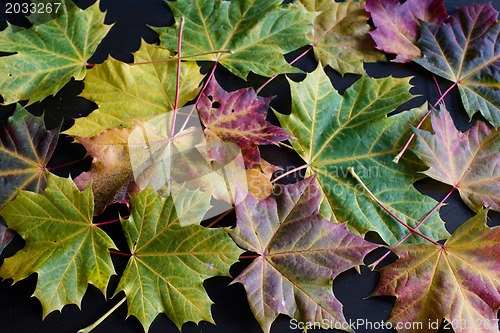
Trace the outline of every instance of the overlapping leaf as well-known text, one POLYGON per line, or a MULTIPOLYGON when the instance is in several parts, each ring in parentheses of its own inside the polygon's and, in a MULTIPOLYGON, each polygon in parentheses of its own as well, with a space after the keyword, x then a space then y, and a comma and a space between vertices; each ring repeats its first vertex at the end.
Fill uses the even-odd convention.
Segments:
POLYGON ((129 261, 118 286, 117 291, 123 290, 126 294, 129 314, 137 317, 147 331, 151 323, 159 313, 164 313, 180 328, 183 323, 190 321, 198 322, 202 320, 213 322, 210 310, 211 302, 203 287, 203 281, 209 277, 228 275, 230 265, 237 260, 242 251, 232 242, 225 229, 209 229, 196 225, 181 227, 179 223, 180 216, 175 211, 173 198, 161 198, 155 191, 148 189, 131 198, 132 209, 130 218, 121 221, 129 247, 133 255, 129 261))
POLYGON ((6 246, 10 243, 14 236, 14 234, 12 230, 8 229, 6 225, 3 220, 4 219, 0 219, 0 254, 2 253, 6 246))
MULTIPOLYGON (((451 322, 456 333, 490 333, 498 332, 497 312, 500 306, 500 271, 498 267, 500 258, 500 227, 489 228, 486 225, 487 210, 480 212, 460 227, 446 242, 443 249, 430 243, 424 244, 403 245, 392 249, 399 258, 394 264, 381 270, 381 278, 374 295, 392 295, 398 297, 390 318, 390 322, 421 323, 425 332, 436 332, 437 328, 429 327, 428 323, 444 318, 451 322)), ((421 332, 423 329, 402 329, 398 332, 421 332)))
POLYGON ((396 0, 366 0, 366 9, 370 14, 374 24, 377 28, 369 33, 377 44, 377 48, 388 53, 396 54, 395 62, 408 62, 421 56, 421 52, 416 43, 420 34, 420 20, 439 25, 443 23, 448 17, 442 0, 408 0, 401 4, 396 0))
POLYGON ((285 314, 300 321, 309 322, 326 320, 331 323, 346 324, 341 303, 334 297, 330 283, 338 274, 362 263, 364 256, 372 250, 378 247, 349 232, 344 224, 333 223, 319 216, 318 206, 321 195, 314 176, 294 184, 283 186, 279 194, 270 196, 267 200, 259 200, 252 196, 248 196, 236 206, 237 228, 232 230, 230 234, 238 245, 259 255, 234 281, 244 285, 250 306, 257 320, 265 332, 269 332, 272 323, 280 313, 285 314))
POLYGON ((443 106, 440 112, 434 111, 431 115, 432 126, 434 133, 416 129, 417 144, 414 151, 424 163, 430 167, 425 174, 439 181, 457 187, 465 203, 475 211, 482 210, 483 206, 500 211, 500 132, 493 129, 487 124, 478 120, 470 129, 463 133, 457 130, 454 125, 451 116, 443 106))
POLYGON ((2 166, 0 172, 0 207, 1 207, 16 196, 18 189, 24 189, 36 192, 40 192, 45 186, 48 173, 46 166, 52 155, 56 146, 59 136, 59 127, 52 130, 46 130, 42 117, 35 117, 19 105, 18 105, 14 114, 10 117, 6 123, 0 126, 0 161, 2 166))
POLYGON ((499 87, 500 75, 500 49, 498 41, 500 29, 500 25, 497 20, 498 12, 489 4, 477 4, 457 9, 451 16, 449 22, 443 25, 435 25, 423 22, 421 32, 421 36, 418 43, 423 53, 423 57, 414 61, 433 73, 458 84, 462 102, 467 112, 471 116, 478 111, 496 128, 500 126, 500 91, 499 87))
MULTIPOLYGON (((409 224, 415 226, 435 204, 433 200, 422 195, 410 185, 421 177, 415 172, 422 169, 422 164, 413 156, 408 158, 401 164, 394 164, 391 160, 410 135, 409 123, 415 123, 426 111, 422 109, 407 111, 388 118, 387 114, 412 97, 409 91, 409 78, 396 79, 391 77, 380 79, 362 77, 341 95, 334 90, 322 68, 318 67, 314 72, 309 74, 305 80, 299 83, 290 82, 292 97, 292 112, 290 116, 278 115, 281 125, 297 139, 292 141, 293 147, 309 166, 308 173, 317 174, 319 182, 331 208, 338 221, 347 221, 351 230, 363 235, 370 230, 378 232, 387 244, 393 244, 406 235, 406 229, 399 225, 373 201, 363 191, 359 183, 349 175, 348 168, 353 167, 367 187, 392 211, 409 224)), ((434 239, 442 239, 448 235, 439 217, 433 215, 419 230, 434 239)), ((409 241, 420 242, 423 240, 412 236, 409 241)))
MULTIPOLYGON (((88 74, 85 80, 85 87, 82 96, 97 103, 99 108, 86 117, 76 119, 74 126, 64 133, 71 135, 85 137, 92 137, 110 128, 116 128, 131 127, 134 123, 134 119, 146 120, 169 111, 173 110, 175 97, 176 75, 176 61, 165 61, 172 57, 172 52, 154 45, 143 43, 142 47, 134 54, 134 63, 147 63, 138 65, 130 65, 110 58, 102 64, 95 66, 88 74)), ((199 72, 199 67, 194 63, 182 63, 181 68, 179 106, 183 105, 195 97, 199 90, 199 84, 203 77, 199 72)))
POLYGON ((93 157, 92 166, 90 170, 81 174, 74 180, 79 189, 84 191, 92 182, 92 190, 94 194, 95 205, 94 210, 95 215, 101 214, 108 205, 115 202, 128 203, 128 199, 129 195, 138 192, 138 188, 134 181, 134 177, 129 155, 128 146, 128 137, 133 128, 128 128, 124 129, 111 129, 91 138, 77 137, 78 141, 83 144, 89 154, 93 157))
POLYGON ((8 203, 0 210, 0 214, 11 228, 21 235, 26 242, 26 246, 19 251, 12 257, 6 259, 0 269, 0 276, 4 279, 12 278, 16 282, 26 278, 35 272, 39 275, 34 295, 42 302, 43 317, 55 310, 61 310, 65 304, 80 304, 89 283, 95 286, 104 293, 111 275, 115 274, 108 249, 115 248, 114 243, 106 233, 92 224, 93 196, 90 188, 83 192, 78 191, 72 180, 49 175, 45 191, 39 194, 25 191, 21 191, 14 200, 8 203))
POLYGON ((215 61, 220 63, 235 75, 245 79, 250 72, 268 77, 282 73, 298 72, 299 70, 289 65, 282 55, 308 44, 306 34, 310 28, 310 24, 315 14, 309 13, 300 6, 294 5, 280 5, 282 0, 257 0, 239 1, 207 0, 179 0, 174 2, 168 2, 177 22, 175 26, 171 27, 155 29, 160 35, 161 45, 171 49, 177 50, 179 21, 182 16, 186 19, 183 31, 182 56, 192 56, 191 60, 202 60, 215 61))
MULTIPOLYGON (((271 124, 265 120, 269 107, 269 103, 272 98, 258 97, 253 89, 249 88, 243 89, 228 93, 221 87, 214 78, 209 83, 203 93, 197 106, 200 113, 200 119, 205 127, 204 131, 207 139, 207 144, 210 148, 212 141, 222 140, 236 143, 241 149, 246 166, 249 167, 260 164, 260 154, 257 145, 276 144, 291 137, 286 131, 279 127, 271 124)), ((217 151, 213 151, 211 155, 216 155, 217 151)))
MULTIPOLYGON (((111 26, 103 24, 105 14, 99 10, 99 1, 84 10, 80 9, 71 1, 60 1, 61 5, 58 9, 58 13, 30 15, 29 17, 33 25, 30 29, 19 30, 19 28, 8 25, 7 29, 0 33, 0 52, 15 53, 11 55, 0 57, 0 93, 3 97, 5 105, 27 99, 29 105, 57 92, 73 77, 78 80, 82 80, 86 73, 86 63, 109 30, 111 26)), ((38 0, 34 3, 46 3, 38 0)))
POLYGON ((363 62, 385 61, 385 57, 382 53, 375 49, 375 45, 369 34, 370 27, 367 23, 369 16, 364 9, 364 1, 356 2, 352 1, 344 2, 337 2, 333 0, 300 0, 309 11, 314 12, 320 12, 313 22, 313 30, 307 35, 314 47, 314 51, 319 61, 325 65, 329 65, 341 74, 350 73, 355 73, 364 74, 363 62))

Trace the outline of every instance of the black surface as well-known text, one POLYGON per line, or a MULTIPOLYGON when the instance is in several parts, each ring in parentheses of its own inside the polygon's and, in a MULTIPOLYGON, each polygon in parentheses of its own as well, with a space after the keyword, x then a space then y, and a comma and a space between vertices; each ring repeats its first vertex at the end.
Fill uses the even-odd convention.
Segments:
MULTIPOLYGON (((11 281, 0 281, 0 332, 56 332, 73 333, 95 321, 116 303, 123 295, 111 298, 118 279, 113 276, 108 291, 108 302, 95 287, 90 286, 83 299, 81 310, 75 305, 66 306, 61 313, 53 312, 42 322, 40 302, 35 298, 31 298, 36 282, 36 275, 11 286, 11 281)), ((123 61, 133 61, 132 53, 138 49, 142 38, 149 43, 156 43, 157 35, 146 25, 165 26, 173 22, 168 6, 161 0, 101 0, 101 9, 107 11, 106 23, 116 23, 89 62, 100 63, 110 56, 123 61)), ((242 285, 229 285, 231 278, 211 278, 204 283, 210 297, 214 302, 212 313, 217 326, 203 322, 198 325, 189 322, 183 326, 182 332, 230 332, 257 333, 261 331, 248 306, 242 285)), ((361 276, 352 269, 340 275, 333 283, 334 293, 343 304, 346 318, 352 321, 365 320, 373 323, 388 319, 394 300, 390 297, 379 297, 367 298, 374 289, 378 280, 378 273, 369 271, 366 267, 361 267, 361 276)), ((64 129, 71 127, 72 118, 88 115, 95 107, 93 103, 76 96, 83 90, 83 83, 72 81, 56 95, 29 107, 29 111, 38 115, 43 113, 48 127, 54 127, 62 121, 64 129)), ((414 76, 412 93, 422 95, 400 109, 406 109, 416 106, 427 100, 432 104, 440 97, 431 75, 416 64, 404 64, 384 63, 366 65, 367 74, 376 77, 385 76, 389 73, 397 77, 414 76)), ((92 332, 100 333, 109 332, 132 333, 144 331, 136 318, 127 318, 126 306, 122 306, 92 332)), ((461 201, 456 191, 447 201, 448 205, 442 208, 440 213, 449 231, 453 231, 473 214, 461 201)), ((265 96, 276 96, 270 106, 282 113, 290 113, 290 92, 284 76, 279 76, 260 93, 265 96)), ((85 149, 63 135, 49 167, 84 158, 85 149)), ((303 164, 300 158, 290 150, 264 146, 261 151, 264 158, 279 166, 298 166, 303 164)), ((234 77, 219 65, 215 76, 226 90, 235 90, 242 87, 252 86, 256 88, 267 79, 250 74, 248 83, 234 77)), ((461 104, 457 89, 454 89, 445 101, 454 118, 457 128, 464 130, 471 126, 461 104)), ((422 192, 438 200, 444 197, 450 187, 429 179, 416 182, 415 186, 422 192)), ((356 79, 356 75, 342 76, 330 69, 326 70, 333 84, 341 92, 356 79)), ((150 332, 177 332, 175 325, 164 315, 160 315, 151 326, 150 332)), ((90 166, 90 158, 69 168, 55 170, 58 175, 75 177, 90 166)), ((112 236, 121 250, 128 251, 119 225, 112 225, 102 228, 112 236)), ((290 319, 282 314, 272 326, 272 333, 299 332, 290 328, 290 319)), ((316 67, 315 59, 310 55, 298 62, 298 67, 310 72, 316 67)), ((116 206, 109 207, 98 219, 102 221, 115 218, 119 209, 123 212, 124 207, 116 206)), ((468 0, 445 1, 449 13, 456 7, 461 7, 471 4, 468 0)), ((11 255, 24 244, 18 236, 2 257, 11 255)), ((231 273, 234 278, 251 260, 244 260, 231 268, 231 273)), ((126 263, 126 258, 113 256, 117 271, 121 273, 126 263)), ((13 111, 13 106, 0 107, 0 119, 6 119, 13 111)), ((368 255, 364 263, 372 263, 385 251, 379 250, 368 255)), ((0 0, 0 29, 5 28, 4 1, 0 0)), ((490 213, 489 225, 500 225, 500 213, 490 213)), ((10 16, 6 18, 12 23, 27 24, 26 20, 21 17, 10 16)), ((358 328, 357 332, 394 332, 390 330, 358 328)), ((438 79, 443 92, 451 83, 438 79)), ((230 214, 224 222, 228 225, 234 222, 234 214, 230 214)), ((92 1, 76 1, 82 7, 88 6, 92 1)), ((296 51, 286 57, 290 60, 301 52, 296 51)), ((375 234, 369 234, 368 239, 379 241, 375 234)), ((301 80, 305 75, 294 75, 292 79, 301 80)), ((500 1, 496 0, 492 4, 499 10, 500 1)), ((270 113, 269 119, 276 123, 274 116, 270 113)), ((294 181, 292 176, 284 182, 294 181)))

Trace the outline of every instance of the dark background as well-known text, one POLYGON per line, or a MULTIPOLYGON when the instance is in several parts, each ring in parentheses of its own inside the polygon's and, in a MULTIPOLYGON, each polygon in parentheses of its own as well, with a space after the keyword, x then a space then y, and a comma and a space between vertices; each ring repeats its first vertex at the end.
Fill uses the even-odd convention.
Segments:
MULTIPOLYGON (((41 306, 38 300, 32 296, 36 283, 36 274, 12 286, 10 280, 0 282, 0 332, 48 332, 74 333, 95 321, 122 298, 123 293, 106 302, 104 296, 91 285, 83 299, 81 309, 74 305, 65 306, 62 313, 52 312, 43 322, 41 306)), ((156 43, 159 36, 147 26, 165 26, 174 23, 171 13, 164 0, 101 0, 101 10, 106 10, 106 23, 114 25, 89 63, 102 63, 109 55, 124 62, 133 62, 132 53, 138 49, 142 39, 149 43, 156 43)), ((217 277, 206 280, 204 284, 208 294, 214 302, 212 311, 216 326, 202 321, 198 326, 192 322, 184 324, 181 332, 230 332, 255 333, 262 332, 247 303, 244 288, 239 284, 228 286, 231 281, 229 277, 217 277)), ((361 276, 353 270, 342 273, 333 283, 334 293, 344 306, 345 319, 354 321, 361 319, 372 322, 387 320, 394 303, 394 297, 379 297, 367 298, 374 289, 378 280, 378 273, 361 266, 361 276)), ((83 83, 72 80, 57 94, 29 107, 29 111, 37 115, 43 114, 48 128, 52 128, 63 122, 63 130, 71 126, 74 118, 84 116, 96 108, 95 104, 77 96, 83 89, 83 83)), ((433 103, 440 97, 432 76, 417 64, 378 63, 365 65, 367 73, 375 78, 390 75, 398 77, 414 76, 412 93, 421 96, 403 105, 401 110, 420 105, 426 101, 433 103)), ((462 202, 456 190, 439 212, 448 230, 452 232, 474 214, 462 202)), ((98 333, 111 332, 130 333, 143 331, 139 321, 132 317, 127 319, 127 307, 123 305, 92 332, 98 333)), ((59 166, 65 163, 77 161, 85 157, 85 149, 66 136, 62 135, 49 167, 59 166)), ((280 76, 262 90, 261 96, 277 96, 270 105, 275 109, 283 113, 290 113, 290 92, 284 76, 280 76)), ((258 87, 267 79, 251 73, 246 83, 218 65, 215 76, 225 89, 230 91, 249 86, 258 87)), ((265 159, 282 167, 299 166, 303 164, 300 158, 289 150, 263 146, 260 151, 265 159)), ((456 88, 446 97, 445 102, 454 119, 456 126, 463 131, 472 126, 463 108, 456 88)), ((438 200, 442 199, 451 187, 429 179, 425 179, 414 183, 418 190, 438 200)), ((28 2, 28 0, 0 0, 0 31, 6 27, 6 20, 13 24, 25 25, 29 22, 22 16, 11 15, 7 17, 4 12, 5 2, 28 2)), ((53 170, 58 175, 75 177, 90 167, 91 159, 87 158, 72 166, 53 170)), ((327 67, 327 72, 336 88, 341 92, 357 79, 357 75, 342 76, 327 67)), ((149 332, 153 333, 178 331, 174 324, 162 313, 153 323, 149 332)), ((103 226, 103 230, 110 233, 121 251, 127 252, 127 246, 119 225, 103 226)), ((290 328, 290 319, 282 314, 273 324, 271 333, 300 332, 290 328)), ((95 221, 107 221, 127 212, 124 206, 112 205, 95 221)), ((296 64, 308 73, 317 67, 311 52, 296 64)), ((23 246, 23 241, 18 235, 0 257, 10 256, 23 246)), ((446 0, 445 4, 449 14, 457 7, 464 7, 472 2, 465 0, 446 0)), ((251 260, 243 260, 231 267, 231 274, 234 278, 251 260)), ((14 112, 14 106, 0 107, 0 120, 5 120, 14 112)), ((112 256, 117 272, 123 271, 127 258, 112 256)), ((369 264, 386 252, 380 249, 367 256, 365 263, 369 264)), ((500 214, 490 212, 489 226, 500 225, 500 214)), ((118 279, 115 275, 111 280, 107 297, 111 298, 118 279)), ((234 225, 235 217, 233 212, 220 225, 234 225)), ((356 332, 394 332, 391 330, 374 330, 359 328, 356 332)), ((452 83, 438 79, 442 91, 446 90, 452 83)), ((81 8, 89 5, 94 1, 88 0, 75 1, 81 8)), ((295 182, 300 175, 285 178, 284 183, 295 182)), ((288 60, 294 59, 303 49, 287 55, 288 60)), ((376 242, 380 241, 375 234, 369 234, 368 239, 376 242)), ((212 64, 204 63, 202 71, 206 73, 212 64)), ((500 0, 494 0, 493 7, 500 10, 500 0)), ((293 80, 301 80, 305 75, 292 75, 293 80)), ((275 117, 270 113, 269 120, 277 124, 275 117)), ((473 120, 481 118, 477 113, 473 120)), ((474 1, 481 4, 488 1, 474 1)))

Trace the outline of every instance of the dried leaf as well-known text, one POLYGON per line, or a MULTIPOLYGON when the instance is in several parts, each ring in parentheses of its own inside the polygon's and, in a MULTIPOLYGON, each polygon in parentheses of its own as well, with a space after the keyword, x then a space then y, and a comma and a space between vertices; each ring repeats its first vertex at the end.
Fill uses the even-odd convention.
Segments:
POLYGON ((91 182, 94 195, 95 204, 94 209, 95 216, 101 214, 108 205, 116 202, 121 203, 128 203, 129 195, 138 193, 139 189, 135 182, 128 150, 128 138, 130 133, 134 128, 125 129, 110 129, 92 138, 76 137, 77 140, 84 145, 89 155, 93 157, 92 165, 90 170, 79 175, 74 181, 77 186, 80 190, 85 190, 91 182))

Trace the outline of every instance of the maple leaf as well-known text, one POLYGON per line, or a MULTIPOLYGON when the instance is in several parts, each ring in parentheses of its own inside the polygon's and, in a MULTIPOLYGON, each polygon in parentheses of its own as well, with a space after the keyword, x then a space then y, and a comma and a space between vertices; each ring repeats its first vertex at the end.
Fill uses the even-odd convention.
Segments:
MULTIPOLYGON (((22 100, 28 100, 28 105, 41 100, 50 95, 54 95, 73 77, 77 80, 82 80, 86 73, 86 62, 92 55, 99 44, 112 26, 103 24, 105 14, 99 10, 99 1, 84 10, 79 8, 71 1, 61 1, 57 13, 39 13, 27 17, 33 25, 30 29, 22 29, 8 25, 6 30, 0 33, 0 52, 6 52, 15 54, 0 57, 0 93, 3 97, 5 105, 22 100)), ((34 3, 45 3, 38 0, 34 3)))
POLYGON ((273 183, 270 182, 272 176, 275 171, 281 170, 281 168, 277 167, 262 159, 260 161, 260 165, 258 165, 246 170, 248 193, 258 199, 266 199, 272 193, 273 187, 273 183))
POLYGON ((76 137, 76 138, 93 158, 91 170, 84 172, 74 179, 75 183, 80 190, 85 190, 91 182, 94 195, 95 204, 94 209, 94 215, 100 215, 108 205, 115 202, 124 203, 128 203, 128 195, 138 193, 139 189, 134 181, 134 177, 128 150, 128 138, 130 133, 134 128, 123 129, 110 129, 92 138, 76 137))
POLYGON ((213 322, 210 312, 211 302, 203 287, 203 280, 211 277, 228 275, 230 265, 236 261, 242 252, 231 240, 227 233, 227 229, 211 229, 195 225, 183 227, 179 224, 180 217, 174 208, 174 201, 171 197, 163 198, 151 189, 146 189, 138 195, 131 197, 131 213, 129 219, 122 219, 121 223, 132 254, 117 288, 117 292, 124 290, 127 298, 128 313, 138 318, 146 331, 159 313, 164 313, 180 328, 183 323, 190 321, 198 322, 202 320, 213 322))
POLYGON ((408 0, 401 4, 398 0, 367 0, 365 8, 370 14, 374 24, 377 28, 369 33, 376 43, 378 49, 397 55, 393 61, 402 63, 410 61, 421 56, 421 52, 416 43, 418 39, 421 25, 420 20, 438 25, 443 23, 448 19, 448 15, 444 6, 443 0, 408 0))
MULTIPOLYGON (((202 60, 218 62, 234 74, 245 79, 250 72, 267 77, 282 73, 301 72, 296 68, 287 63, 283 55, 309 43, 306 34, 315 15, 306 11, 303 7, 292 4, 281 5, 282 0, 246 0, 234 2, 219 0, 179 0, 172 2, 167 2, 176 18, 186 18, 183 32, 182 55, 192 60, 202 60)), ((177 49, 179 23, 172 27, 153 29, 160 34, 160 45, 170 49, 177 49)))
MULTIPOLYGON (((498 267, 500 252, 500 227, 489 228, 486 226, 487 210, 483 210, 462 225, 446 242, 442 248, 429 243, 398 246, 392 250, 399 258, 396 262, 382 269, 379 284, 373 295, 393 295, 397 297, 395 306, 390 317, 391 322, 403 322, 422 323, 424 332, 436 332, 439 327, 429 327, 429 323, 444 318, 453 324, 456 333, 490 333, 498 332, 497 312, 500 305, 500 271, 498 267)), ((403 329, 398 332, 421 332, 423 329, 403 329)))
POLYGON ((449 21, 443 25, 434 25, 426 22, 422 23, 421 35, 418 44, 423 53, 423 57, 413 60, 431 72, 457 84, 459 89, 463 105, 470 117, 479 110, 484 117, 496 128, 500 125, 500 91, 497 86, 500 79, 500 56, 497 42, 500 30, 500 25, 497 20, 498 12, 489 4, 478 4, 467 7, 457 9, 451 16, 449 21))
POLYGON ((236 205, 237 225, 230 233, 236 243, 247 250, 257 253, 258 257, 232 282, 244 284, 250 306, 264 332, 269 332, 272 323, 281 312, 302 322, 320 322, 324 320, 346 324, 342 311, 342 305, 333 295, 331 284, 333 279, 342 272, 361 264, 365 255, 369 252, 378 247, 349 232, 345 224, 337 224, 319 217, 318 206, 321 194, 316 184, 314 176, 294 184, 282 186, 280 193, 265 200, 259 200, 252 196, 248 196, 240 203, 236 205))
MULTIPOLYGON (((176 204, 176 192, 187 190, 195 191, 191 195, 202 201, 212 196, 219 200, 206 218, 217 215, 231 208, 233 203, 236 184, 246 188, 246 176, 243 159, 239 148, 236 144, 217 141, 207 145, 201 124, 196 114, 190 115, 190 107, 185 107, 178 110, 175 125, 183 123, 183 116, 188 120, 186 128, 172 131, 173 112, 166 113, 138 125, 131 133, 128 140, 128 148, 135 181, 141 189, 150 187, 165 196, 172 194, 176 204), (217 151, 218 161, 213 160, 209 155, 209 148, 217 151)), ((181 219, 181 225, 186 223, 181 219)))
MULTIPOLYGON (((409 136, 411 131, 407 124, 414 123, 424 115, 426 109, 422 108, 404 112, 390 117, 386 115, 411 98, 409 78, 389 78, 375 79, 363 76, 341 95, 333 89, 329 79, 319 65, 316 70, 308 75, 304 81, 297 83, 290 81, 292 100, 292 111, 289 116, 277 114, 283 128, 287 130, 297 139, 291 141, 293 147, 308 165, 307 175, 317 174, 320 185, 331 209, 339 222, 347 221, 351 231, 363 235, 369 231, 376 231, 387 244, 393 244, 406 236, 407 230, 396 222, 365 193, 359 183, 349 175, 349 168, 353 167, 364 183, 375 195, 384 204, 401 219, 411 226, 416 226, 423 216, 434 207, 435 201, 420 194, 411 184, 421 177, 414 171, 422 169, 422 163, 414 156, 408 156, 402 165, 393 163, 392 159, 409 136)), ((434 214, 419 230, 433 239, 442 239, 448 235, 440 218, 434 214)), ((425 241, 413 234, 409 241, 420 242, 425 241)))
MULTIPOLYGON (((271 124, 265 120, 271 98, 259 97, 252 88, 246 88, 227 93, 217 82, 214 77, 208 84, 201 97, 197 105, 199 112, 200 119, 205 127, 204 131, 207 139, 207 145, 211 145, 212 141, 222 140, 236 143, 240 148, 242 152, 246 167, 249 168, 260 163, 260 154, 257 145, 263 145, 276 144, 280 141, 292 138, 286 131, 279 127, 271 124)), ((216 159, 217 151, 213 151, 211 155, 216 159)))
POLYGON ((433 110, 431 117, 432 126, 434 134, 423 130, 415 129, 417 144, 413 150, 425 164, 430 167, 425 174, 432 178, 455 187, 459 190, 461 197, 468 206, 475 211, 482 210, 483 206, 500 211, 500 174, 499 170, 500 164, 500 133, 481 121, 477 121, 470 129, 463 133, 457 130, 450 115, 443 105, 440 112, 433 110))
POLYGON ((364 2, 336 2, 333 0, 299 0, 311 12, 320 12, 313 22, 313 30, 307 35, 314 47, 314 51, 319 62, 325 65, 329 65, 341 74, 350 73, 355 73, 364 74, 363 62, 385 61, 384 54, 375 49, 375 45, 368 34, 370 27, 367 23, 369 16, 364 9, 364 2))
POLYGON ((93 203, 93 196, 90 188, 82 192, 77 189, 72 180, 49 175, 45 191, 39 194, 25 191, 21 191, 14 200, 8 203, 0 210, 0 214, 6 221, 8 226, 22 236, 27 245, 11 257, 6 259, 0 268, 0 277, 13 279, 14 283, 35 273, 39 275, 34 295, 40 300, 43 310, 43 317, 55 310, 61 310, 65 304, 80 304, 88 284, 92 284, 104 293, 111 275, 115 273, 108 249, 114 249, 115 245, 106 233, 92 223, 93 203))
POLYGON ((45 186, 48 173, 46 166, 52 155, 57 144, 60 127, 50 130, 46 130, 43 119, 43 117, 36 117, 32 115, 21 106, 17 104, 15 112, 0 128, 0 160, 2 167, 0 171, 0 207, 15 197, 19 189, 24 189, 36 192, 42 191, 45 186))
MULTIPOLYGON (((175 101, 177 62, 173 61, 164 61, 172 57, 172 53, 168 50, 144 42, 141 47, 134 55, 135 64, 127 64, 110 58, 102 64, 94 66, 85 79, 85 88, 81 96, 94 102, 100 107, 86 117, 76 119, 74 126, 63 133, 75 136, 92 137, 110 128, 132 127, 135 119, 146 120, 167 112, 173 110, 175 101)), ((193 62, 182 62, 181 67, 179 105, 181 106, 196 97, 199 90, 199 84, 204 76, 199 73, 199 67, 193 62)))

